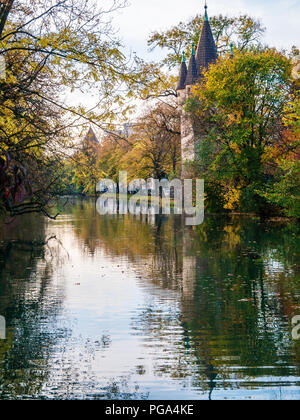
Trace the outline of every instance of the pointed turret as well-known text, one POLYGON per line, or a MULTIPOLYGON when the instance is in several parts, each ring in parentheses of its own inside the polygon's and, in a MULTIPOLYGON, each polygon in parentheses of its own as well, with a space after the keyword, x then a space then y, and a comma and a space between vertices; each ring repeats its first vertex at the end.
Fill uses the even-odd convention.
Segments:
POLYGON ((195 47, 193 43, 192 46, 192 53, 189 61, 189 65, 187 75, 186 82, 186 86, 190 85, 194 85, 197 82, 198 76, 197 66, 195 52, 195 47))
POLYGON ((99 142, 92 128, 90 128, 84 140, 85 143, 90 143, 99 144, 99 142))
POLYGON ((216 62, 217 58, 217 50, 216 46, 210 25, 207 10, 207 5, 205 2, 205 16, 203 25, 198 45, 197 49, 196 62, 198 74, 200 77, 203 71, 203 70, 207 69, 209 65, 216 62))
POLYGON ((179 80, 176 90, 177 91, 185 89, 186 85, 187 72, 188 72, 186 64, 185 53, 184 51, 183 53, 182 62, 180 67, 179 80))

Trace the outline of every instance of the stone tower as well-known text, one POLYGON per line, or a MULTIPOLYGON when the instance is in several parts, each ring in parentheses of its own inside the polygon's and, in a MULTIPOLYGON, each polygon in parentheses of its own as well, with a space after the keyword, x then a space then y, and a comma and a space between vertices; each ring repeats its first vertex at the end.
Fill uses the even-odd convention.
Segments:
POLYGON ((188 174, 187 172, 188 164, 195 161, 197 144, 197 143, 202 140, 197 138, 197 134, 191 116, 184 111, 184 104, 191 94, 191 90, 194 85, 201 81, 203 70, 207 69, 209 65, 216 62, 217 58, 217 49, 211 29, 207 12, 207 6, 205 3, 205 15, 200 37, 196 51, 193 43, 192 52, 188 66, 186 64, 185 53, 183 53, 183 59, 180 67, 179 80, 176 90, 177 91, 178 103, 181 108, 181 142, 182 164, 182 178, 186 177, 188 174))

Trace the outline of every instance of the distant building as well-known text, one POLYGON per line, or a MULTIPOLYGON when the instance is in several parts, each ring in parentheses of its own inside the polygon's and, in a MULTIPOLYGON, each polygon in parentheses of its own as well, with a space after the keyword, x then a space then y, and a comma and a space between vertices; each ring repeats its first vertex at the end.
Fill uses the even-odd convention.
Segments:
POLYGON ((92 128, 90 128, 88 132, 84 138, 82 144, 82 152, 88 156, 89 156, 94 159, 97 154, 98 156, 99 150, 99 148, 100 144, 96 135, 92 128))
POLYGON ((133 129, 138 125, 135 123, 125 123, 121 129, 117 130, 111 131, 111 133, 117 136, 128 138, 132 133, 133 129))
POLYGON ((92 128, 90 128, 88 132, 83 141, 83 144, 86 145, 99 145, 99 142, 96 135, 95 134, 92 128))

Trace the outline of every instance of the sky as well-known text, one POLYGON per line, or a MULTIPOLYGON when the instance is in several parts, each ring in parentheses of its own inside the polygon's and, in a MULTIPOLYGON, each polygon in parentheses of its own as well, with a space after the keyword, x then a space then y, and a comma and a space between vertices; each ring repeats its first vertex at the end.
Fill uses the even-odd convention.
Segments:
MULTIPOLYGON (((186 21, 198 14, 204 13, 204 0, 128 0, 129 6, 113 13, 113 27, 118 30, 118 35, 125 47, 125 53, 136 52, 138 56, 147 61, 157 61, 163 59, 167 52, 159 49, 149 53, 147 42, 150 32, 164 30, 176 25, 181 21, 186 21)), ((289 49, 294 45, 300 47, 300 0, 207 0, 209 16, 221 14, 231 16, 237 16, 242 13, 260 19, 266 28, 266 32, 263 41, 270 46, 279 49, 289 49)), ((95 105, 92 93, 88 98, 77 93, 71 95, 70 100, 91 107, 95 105)), ((111 4, 111 0, 97 0, 102 5, 111 4)))
MULTIPOLYGON (((177 24, 181 21, 185 21, 199 13, 204 13, 204 0, 129 0, 129 7, 118 12, 114 18, 114 24, 119 30, 119 34, 127 48, 137 53, 140 57, 150 60, 162 57, 161 52, 148 53, 147 40, 151 32, 157 30, 163 30, 177 24)), ((207 0, 208 8, 208 12, 210 16, 218 14, 233 16, 245 13, 257 18, 261 19, 267 30, 264 40, 268 45, 277 47, 279 49, 283 48, 290 49, 291 45, 300 45, 300 0, 207 0)))

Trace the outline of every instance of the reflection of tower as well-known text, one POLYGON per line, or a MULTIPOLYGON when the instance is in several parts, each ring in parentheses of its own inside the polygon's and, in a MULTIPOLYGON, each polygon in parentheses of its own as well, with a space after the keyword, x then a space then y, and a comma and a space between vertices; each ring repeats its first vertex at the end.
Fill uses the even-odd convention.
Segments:
POLYGON ((6 324, 5 319, 4 317, 0 315, 0 339, 5 340, 6 338, 6 324))
MULTIPOLYGON (((192 236, 193 232, 190 228, 184 228, 183 236, 182 241, 182 287, 182 305, 186 308, 190 307, 194 297, 196 280, 197 265, 197 261, 195 253, 189 255, 189 249, 191 244, 193 240, 192 236)), ((183 315, 184 315, 184 310, 183 315)))
POLYGON ((183 260, 182 267, 182 298, 184 301, 192 299, 194 295, 195 284, 196 278, 196 256, 194 255, 188 256, 188 247, 190 243, 190 232, 185 231, 183 237, 183 251, 182 256, 183 260))
POLYGON ((216 62, 217 56, 217 50, 211 29, 207 12, 207 6, 205 3, 205 15, 201 33, 197 49, 196 52, 193 43, 192 52, 188 67, 187 66, 184 52, 180 68, 179 81, 178 85, 176 89, 178 98, 178 103, 182 110, 181 115, 181 137, 182 159, 183 164, 182 171, 182 177, 187 177, 187 164, 195 161, 197 145, 201 139, 197 139, 197 135, 192 117, 184 110, 184 104, 191 94, 192 87, 201 81, 203 73, 209 66, 211 64, 216 62))
POLYGON ((182 285, 181 308, 181 321, 184 333, 185 348, 189 355, 194 356, 194 362, 198 367, 199 380, 201 380, 208 391, 208 397, 211 401, 213 391, 216 386, 216 378, 218 375, 218 371, 215 366, 214 357, 211 350, 211 346, 207 334, 203 331, 203 327, 208 323, 205 315, 201 309, 202 303, 199 299, 201 299, 201 295, 197 289, 202 276, 207 271, 207 262, 205 257, 197 255, 190 245, 195 241, 193 229, 185 228, 183 232, 182 247, 183 245, 182 260, 182 285))

